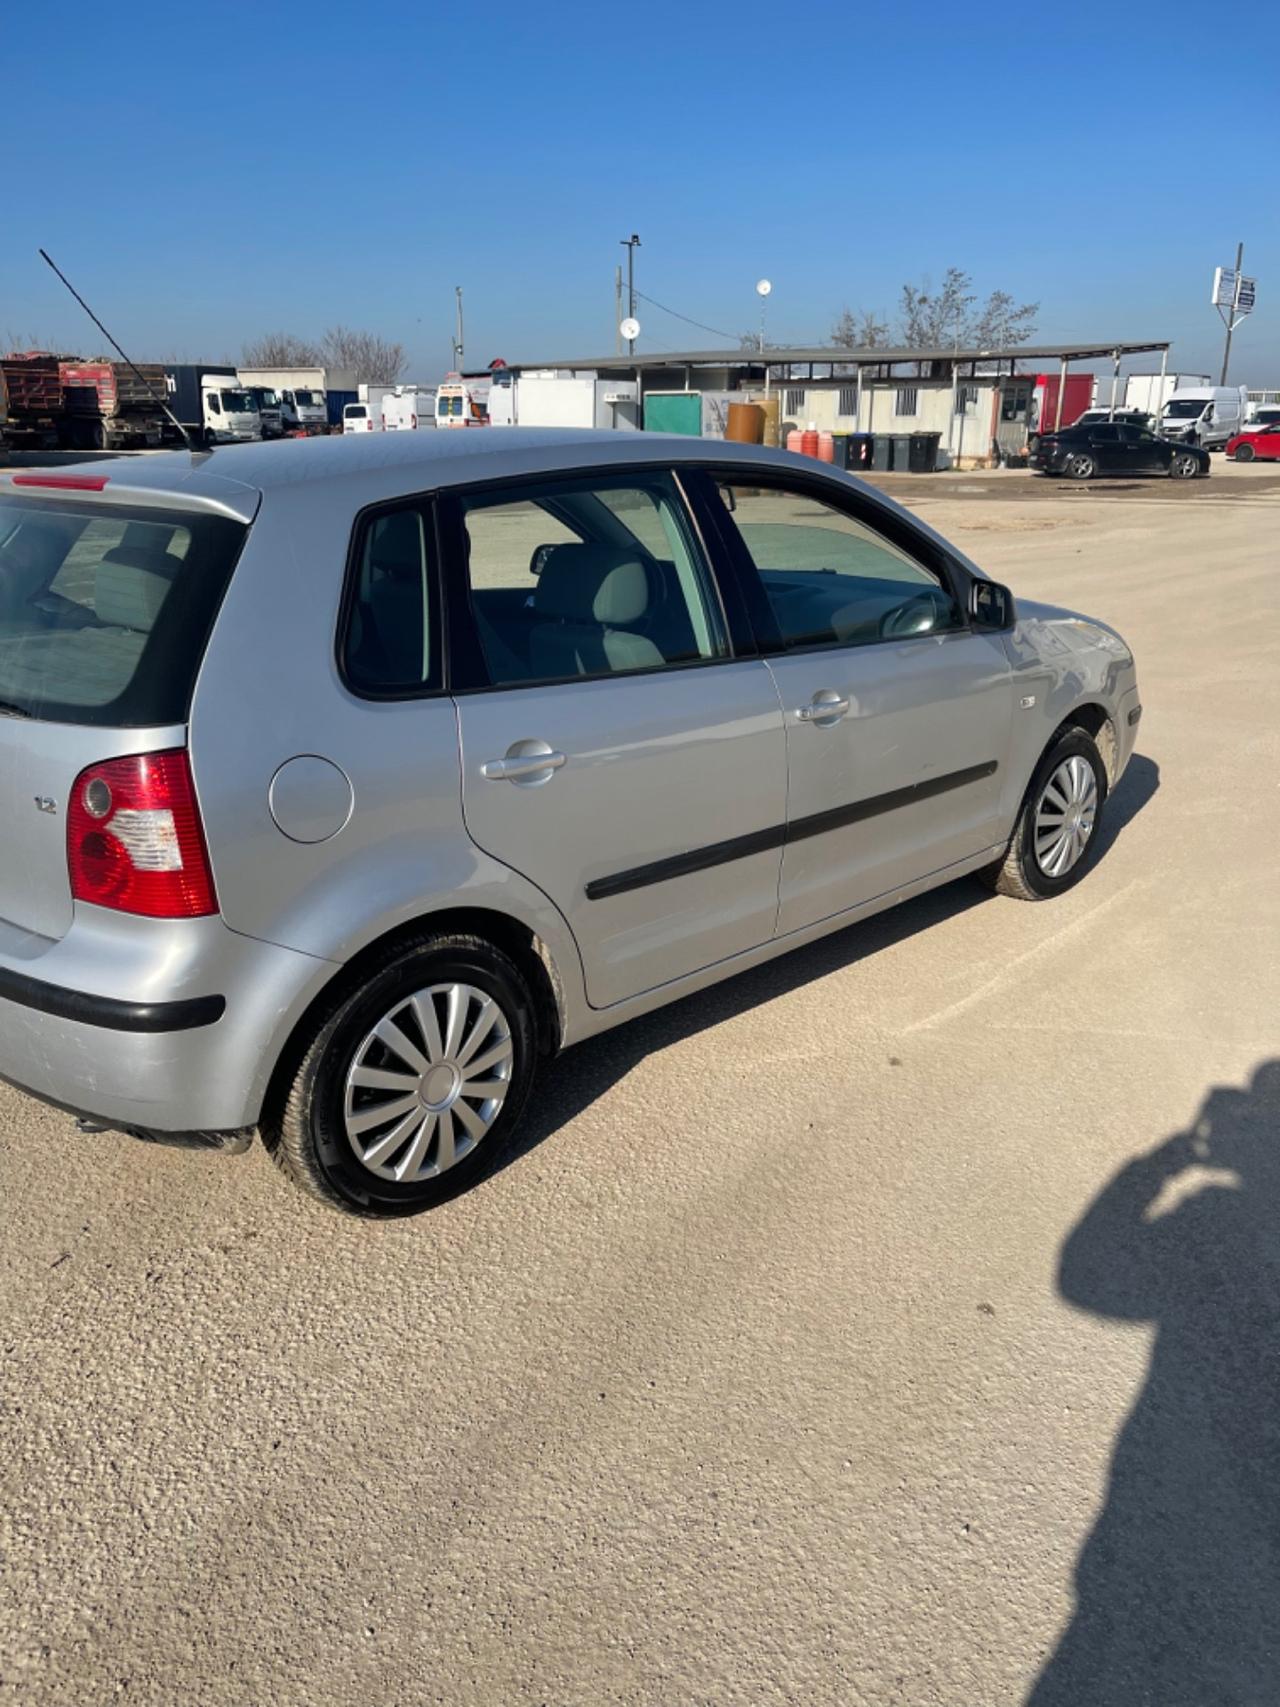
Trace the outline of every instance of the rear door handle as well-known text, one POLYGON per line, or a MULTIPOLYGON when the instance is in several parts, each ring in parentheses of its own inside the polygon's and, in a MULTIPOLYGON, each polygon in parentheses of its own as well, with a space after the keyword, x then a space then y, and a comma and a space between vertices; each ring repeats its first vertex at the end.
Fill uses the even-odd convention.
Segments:
POLYGON ((833 725, 846 715, 850 708, 850 700, 832 690, 823 690, 815 695, 811 703, 796 710, 798 720, 825 726, 833 725))
POLYGON ((484 762, 479 768, 484 779, 496 781, 502 780, 527 785, 539 785, 548 781, 567 761, 567 755, 553 749, 543 741, 525 740, 513 744, 503 758, 484 762))

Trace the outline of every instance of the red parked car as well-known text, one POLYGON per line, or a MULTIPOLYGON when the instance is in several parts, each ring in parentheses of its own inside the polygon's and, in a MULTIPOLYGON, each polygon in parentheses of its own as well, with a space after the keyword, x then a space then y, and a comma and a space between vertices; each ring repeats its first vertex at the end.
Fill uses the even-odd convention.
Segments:
POLYGON ((1230 439, 1225 448, 1226 456, 1238 461, 1267 460, 1280 460, 1280 423, 1275 423, 1255 429, 1248 429, 1237 434, 1230 439))

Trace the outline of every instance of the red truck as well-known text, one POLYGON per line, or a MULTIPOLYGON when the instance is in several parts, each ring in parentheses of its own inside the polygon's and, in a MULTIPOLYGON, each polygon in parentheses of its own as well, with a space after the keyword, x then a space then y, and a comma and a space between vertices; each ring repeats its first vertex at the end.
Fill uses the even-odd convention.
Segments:
POLYGON ((7 438, 16 445, 35 448, 94 449, 138 448, 161 445, 166 425, 164 409, 155 399, 167 397, 164 367, 158 364, 141 364, 136 374, 125 363, 58 356, 48 352, 31 351, 0 358, 0 377, 8 396, 7 438))

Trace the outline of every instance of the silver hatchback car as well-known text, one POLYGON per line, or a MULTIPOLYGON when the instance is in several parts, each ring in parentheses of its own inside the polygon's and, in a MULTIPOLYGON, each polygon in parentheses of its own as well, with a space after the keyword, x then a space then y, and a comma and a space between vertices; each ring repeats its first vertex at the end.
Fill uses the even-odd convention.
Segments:
POLYGON ((335 438, 0 476, 0 1076, 89 1122, 161 1141, 243 1150, 255 1130, 295 1182, 340 1209, 377 1216, 417 1212, 478 1176, 518 1125, 539 1062, 598 1032, 968 872, 1026 900, 1055 896, 1080 879, 1097 847, 1100 814, 1130 755, 1140 712, 1132 653, 1103 623, 1014 598, 903 509, 851 478, 785 453, 660 436, 493 429, 485 433, 335 438))

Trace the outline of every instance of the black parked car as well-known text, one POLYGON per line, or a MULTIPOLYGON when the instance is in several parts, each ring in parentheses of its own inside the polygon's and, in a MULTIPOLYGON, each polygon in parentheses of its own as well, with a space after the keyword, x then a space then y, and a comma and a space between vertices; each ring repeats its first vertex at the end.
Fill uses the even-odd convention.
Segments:
POLYGON ((1101 475, 1163 474, 1176 478, 1192 478, 1210 473, 1210 455, 1202 448, 1162 438, 1143 428, 1118 421, 1094 421, 1043 434, 1030 446, 1030 465, 1048 475, 1084 480, 1101 475))

